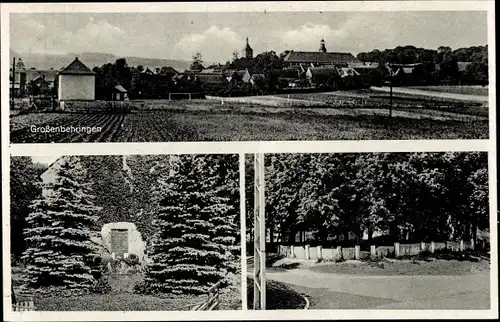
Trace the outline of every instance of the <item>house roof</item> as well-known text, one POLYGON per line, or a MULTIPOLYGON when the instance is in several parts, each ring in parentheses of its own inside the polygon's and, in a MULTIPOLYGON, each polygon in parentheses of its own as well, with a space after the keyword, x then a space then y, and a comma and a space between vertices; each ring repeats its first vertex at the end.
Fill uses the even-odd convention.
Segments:
POLYGON ((95 75, 95 73, 91 70, 76 57, 75 60, 60 72, 59 75, 95 75))
POLYGON ((168 66, 169 67, 162 67, 160 73, 161 74, 176 74, 179 72, 172 67, 168 66))
POLYGON ((338 70, 337 70, 341 77, 354 76, 359 76, 360 74, 355 69, 348 67, 340 67, 342 68, 338 68, 338 70))
POLYGON ((203 70, 199 73, 202 74, 222 74, 222 71, 218 69, 208 68, 203 70))
POLYGON ((120 92, 124 93, 128 92, 127 91, 124 87, 119 84, 115 86, 114 89, 120 92))
POLYGON ((284 62, 305 63, 359 63, 359 60, 350 53, 330 52, 310 52, 294 51, 290 51, 284 58, 284 62))
POLYGON ((310 67, 306 73, 312 77, 323 77, 327 76, 329 77, 334 75, 338 75, 338 70, 334 67, 310 67))
POLYGON ((27 70, 24 70, 20 71, 16 70, 15 75, 15 83, 19 84, 20 82, 20 76, 23 72, 26 76, 26 83, 28 83, 33 80, 37 79, 39 77, 44 77, 46 81, 50 83, 54 82, 57 76, 58 72, 59 71, 53 70, 36 70, 31 69, 27 70))
POLYGON ((254 74, 250 77, 252 77, 252 79, 257 80, 264 80, 265 78, 264 74, 254 74))
POLYGON ((379 64, 375 62, 366 62, 364 63, 355 63, 350 65, 350 67, 358 69, 374 69, 378 68, 379 64))
POLYGON ((223 75, 217 74, 198 74, 196 77, 200 82, 210 84, 220 84, 227 83, 227 79, 222 76, 223 75))

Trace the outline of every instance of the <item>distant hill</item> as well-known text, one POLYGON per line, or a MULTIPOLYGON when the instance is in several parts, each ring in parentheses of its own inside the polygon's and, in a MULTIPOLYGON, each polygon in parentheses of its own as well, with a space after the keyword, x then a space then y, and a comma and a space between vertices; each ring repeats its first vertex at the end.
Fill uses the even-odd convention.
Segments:
POLYGON ((74 54, 63 54, 65 55, 48 54, 18 53, 12 50, 10 52, 11 61, 13 57, 20 58, 24 61, 26 68, 46 69, 53 68, 57 70, 67 66, 69 64, 77 57, 91 69, 97 66, 101 66, 108 63, 113 63, 120 58, 125 58, 129 66, 136 66, 140 65, 151 68, 150 69, 170 66, 179 71, 183 71, 189 68, 191 61, 177 60, 161 59, 137 57, 124 57, 116 56, 112 54, 87 52, 74 54))

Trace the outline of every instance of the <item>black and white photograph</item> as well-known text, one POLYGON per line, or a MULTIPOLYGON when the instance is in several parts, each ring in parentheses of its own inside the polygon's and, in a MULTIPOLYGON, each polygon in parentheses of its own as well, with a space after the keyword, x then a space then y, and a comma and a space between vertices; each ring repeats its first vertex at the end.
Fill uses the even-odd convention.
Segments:
POLYGON ((181 311, 241 310, 240 233, 238 155, 145 155, 103 156, 85 156, 11 157, 11 210, 10 219, 11 245, 12 311, 181 311))
POLYGON ((498 319, 498 241, 495 8, 493 0, 250 1, 63 3, 0 3, 1 51, 2 239, 4 321, 116 321, 249 320, 466 319, 498 319))
POLYGON ((259 159, 247 157, 246 170, 248 308, 272 310, 334 309, 477 310, 490 309, 490 232, 488 176, 488 158, 486 152, 451 152, 447 153, 347 153, 325 154, 267 154, 259 159), (264 190, 264 200, 259 192, 264 190))
POLYGON ((488 139, 489 99, 487 11, 454 11, 451 6, 448 11, 347 11, 171 12, 108 12, 10 13, 9 18, 9 34, 10 142, 15 143, 265 141, 336 140, 488 139))

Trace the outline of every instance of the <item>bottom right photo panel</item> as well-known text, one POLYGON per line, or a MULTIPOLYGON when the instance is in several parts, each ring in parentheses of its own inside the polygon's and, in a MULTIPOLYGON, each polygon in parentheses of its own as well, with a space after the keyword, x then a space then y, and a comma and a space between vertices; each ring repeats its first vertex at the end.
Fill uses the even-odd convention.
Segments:
POLYGON ((490 226, 487 152, 422 152, 416 153, 390 153, 272 154, 246 155, 245 174, 247 253, 247 302, 249 310, 316 309, 358 309, 473 310, 490 309, 490 226))

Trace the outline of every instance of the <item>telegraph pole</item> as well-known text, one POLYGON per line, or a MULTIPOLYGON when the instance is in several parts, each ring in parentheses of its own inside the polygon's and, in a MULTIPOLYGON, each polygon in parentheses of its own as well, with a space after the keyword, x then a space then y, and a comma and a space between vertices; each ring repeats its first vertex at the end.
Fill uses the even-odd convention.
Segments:
POLYGON ((254 291, 253 306, 254 310, 266 310, 266 287, 265 274, 266 264, 265 247, 266 243, 265 232, 265 183, 264 158, 264 154, 254 154, 254 170, 255 174, 254 189, 254 291))
POLYGON ((391 75, 390 80, 390 101, 389 116, 392 117, 392 113, 393 99, 393 75, 391 75))
POLYGON ((13 56, 12 74, 12 88, 10 98, 11 106, 11 110, 13 110, 15 106, 14 101, 15 83, 15 74, 16 58, 14 57, 13 56))

